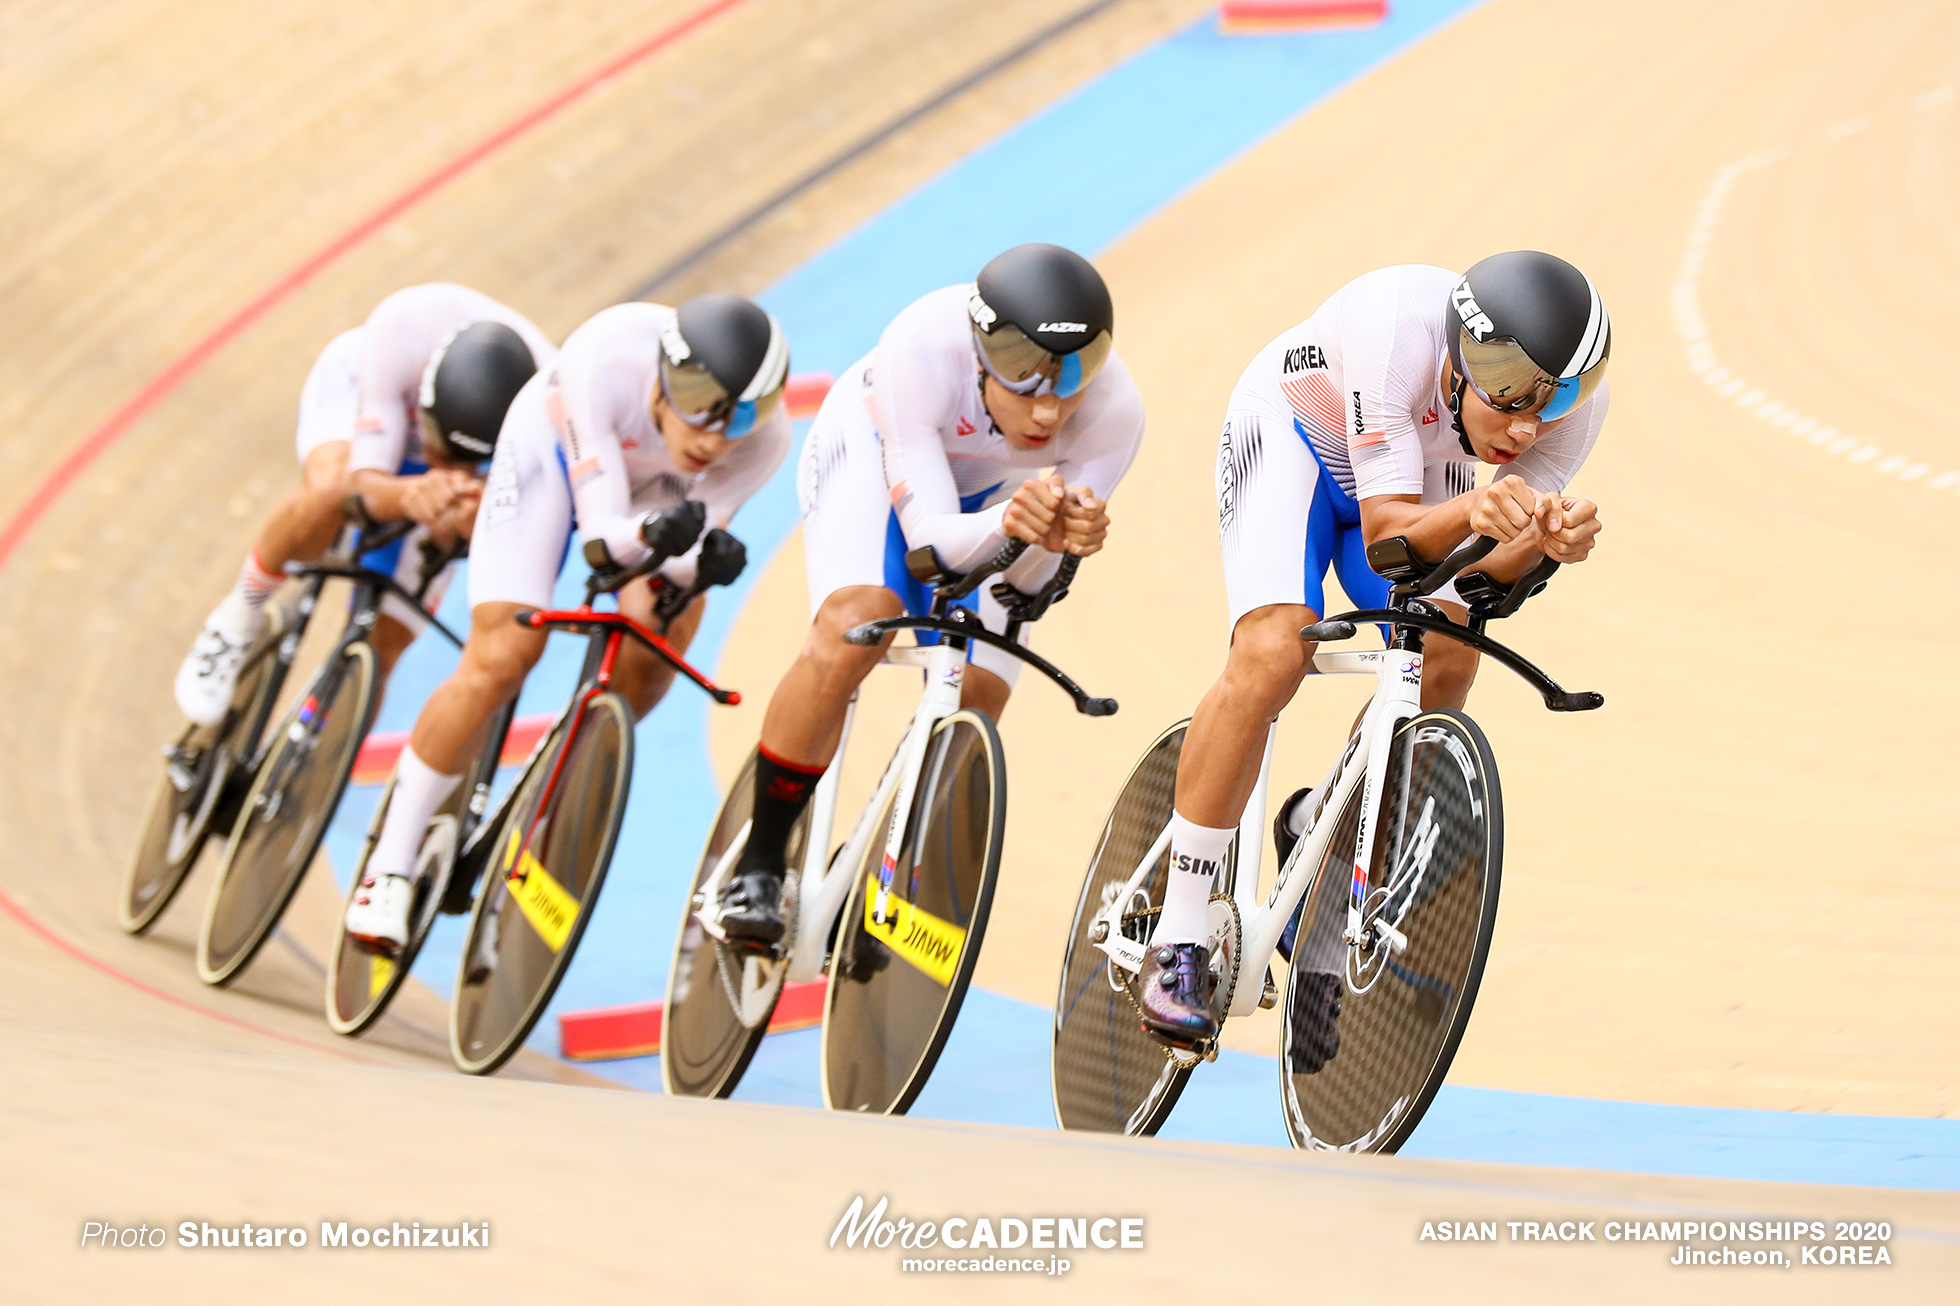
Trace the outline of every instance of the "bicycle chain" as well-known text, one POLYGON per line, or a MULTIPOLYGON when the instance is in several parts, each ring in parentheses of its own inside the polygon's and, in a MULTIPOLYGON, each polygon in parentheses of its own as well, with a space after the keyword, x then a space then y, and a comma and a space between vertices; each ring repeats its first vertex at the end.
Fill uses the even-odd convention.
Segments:
MULTIPOLYGON (((1242 928, 1234 900, 1225 895, 1213 894, 1207 902, 1226 902, 1231 924, 1230 977, 1215 977, 1214 994, 1221 990, 1235 993, 1240 967, 1240 953, 1242 946, 1242 928)), ((1173 1048, 1145 1031, 1164 1053, 1166 1058, 1181 1069, 1193 1068, 1206 1058, 1205 1053, 1173 1048)), ((1118 986, 1142 1024, 1144 1013, 1132 986, 1140 977, 1120 971, 1112 959, 1105 957, 1104 967, 1118 970, 1122 977, 1118 986)), ((1122 915, 1122 922, 1153 920, 1161 914, 1161 905, 1122 915)), ((1222 1030, 1224 1011, 1216 1013, 1222 1030)), ((1214 1038, 1208 1050, 1215 1050, 1217 1042, 1214 1038)))
MULTIPOLYGON (((730 1006, 740 1025, 743 1006, 739 993, 739 984, 730 980, 729 974, 731 953, 740 958, 742 951, 710 937, 716 953, 715 972, 730 1006)), ((795 938, 800 904, 799 873, 793 870, 786 873, 780 899, 785 928, 783 938, 793 943, 795 938)), ((781 964, 786 972, 789 955, 789 947, 783 947, 781 955, 771 959, 781 964)), ((740 961, 735 965, 739 976, 740 961)), ((753 1028, 744 1023, 743 1028, 753 1028)))

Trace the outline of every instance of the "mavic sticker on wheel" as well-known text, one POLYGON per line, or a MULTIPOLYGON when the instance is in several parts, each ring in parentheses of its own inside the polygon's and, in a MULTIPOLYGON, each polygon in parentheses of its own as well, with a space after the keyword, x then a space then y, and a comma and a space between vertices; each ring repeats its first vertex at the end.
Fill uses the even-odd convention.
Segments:
POLYGON ((887 946, 900 957, 944 987, 950 985, 963 947, 966 931, 894 895, 886 898, 884 923, 876 921, 876 902, 879 876, 868 875, 863 927, 867 933, 887 946))
POLYGON ((578 902, 545 869, 527 847, 515 860, 516 868, 507 872, 507 880, 512 897, 541 940, 555 953, 562 949, 569 935, 578 910, 578 902))
POLYGON ((368 987, 370 1000, 377 998, 383 993, 394 974, 395 964, 392 959, 379 956, 369 957, 369 980, 368 987))

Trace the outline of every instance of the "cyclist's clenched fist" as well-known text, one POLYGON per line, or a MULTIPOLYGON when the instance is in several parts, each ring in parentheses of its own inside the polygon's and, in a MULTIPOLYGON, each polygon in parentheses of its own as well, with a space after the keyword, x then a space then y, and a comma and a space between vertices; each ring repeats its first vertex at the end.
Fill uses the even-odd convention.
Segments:
POLYGON ((406 516, 419 523, 432 523, 457 507, 462 498, 480 493, 476 479, 467 472, 456 469, 433 469, 420 475, 404 478, 400 505, 406 516))
POLYGON ((1109 519, 1106 502, 1095 495, 1089 486, 1070 486, 1067 492, 1067 501, 1062 514, 1062 524, 1067 551, 1078 556, 1088 556, 1100 551, 1109 528, 1109 519))
POLYGON ((1596 505, 1587 500, 1536 491, 1515 474, 1493 482, 1477 495, 1471 507, 1470 523, 1474 532, 1506 543, 1530 531, 1544 555, 1562 563, 1579 562, 1589 554, 1600 528, 1596 505))

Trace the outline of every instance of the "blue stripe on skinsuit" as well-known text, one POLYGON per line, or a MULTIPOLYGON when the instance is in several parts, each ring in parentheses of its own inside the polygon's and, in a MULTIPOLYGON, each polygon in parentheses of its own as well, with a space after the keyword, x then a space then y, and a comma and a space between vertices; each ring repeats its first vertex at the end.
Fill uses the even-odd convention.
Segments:
MULTIPOLYGON (((906 566, 905 560, 909 547, 903 533, 896 510, 888 514, 884 566, 884 584, 900 596, 907 614, 917 616, 929 614, 932 603, 931 589, 912 576, 906 566)), ((987 500, 1004 486, 1004 481, 986 489, 960 498, 960 510, 963 514, 976 512, 986 505, 987 500)), ((953 605, 977 612, 979 600, 977 591, 953 605)), ((920 644, 936 644, 940 637, 934 632, 919 631, 914 633, 920 644)))

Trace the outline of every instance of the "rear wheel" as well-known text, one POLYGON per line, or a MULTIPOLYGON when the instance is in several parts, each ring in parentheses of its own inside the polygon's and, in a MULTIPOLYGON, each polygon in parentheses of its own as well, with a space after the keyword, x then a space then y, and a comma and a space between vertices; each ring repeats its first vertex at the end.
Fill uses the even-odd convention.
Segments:
POLYGON ((1383 919, 1408 940, 1400 954, 1384 944, 1355 949, 1344 943, 1352 858, 1362 801, 1358 785, 1339 815, 1328 850, 1308 895, 1288 983, 1279 1061, 1284 1116, 1296 1147, 1391 1154, 1407 1140, 1443 1082, 1470 1016, 1496 920, 1502 846, 1501 797, 1492 753, 1480 729, 1463 713, 1440 710, 1421 714, 1400 726, 1391 745, 1375 852, 1368 873, 1364 920, 1383 919), (1329 1020, 1333 995, 1338 995, 1338 1019, 1329 1020), (1339 1044, 1328 1057, 1330 1027, 1339 1044))
POLYGON ((389 957, 355 942, 345 931, 345 913, 359 887, 386 818, 395 783, 391 779, 374 816, 361 856, 351 878, 330 957, 326 989, 326 1016, 335 1032, 354 1037, 378 1020, 407 977, 442 905, 463 844, 471 832, 471 809, 483 810, 514 709, 508 705, 492 722, 486 744, 427 826, 414 866, 416 887, 408 937, 398 955, 389 957))
POLYGON ((198 946, 198 972, 206 983, 226 984, 244 968, 271 934, 313 860, 345 788, 375 710, 377 678, 375 653, 367 643, 349 643, 308 685, 271 740, 230 838, 224 865, 208 903, 198 946))
POLYGON ((274 653, 290 621, 287 612, 276 604, 268 608, 268 627, 242 672, 227 718, 215 727, 191 727, 166 751, 164 771, 155 790, 129 868, 119 906, 119 923, 131 934, 143 934, 167 907, 197 861, 211 833, 222 825, 226 809, 235 810, 239 792, 250 781, 239 773, 256 749, 263 724, 284 677, 285 666, 274 653))
MULTIPOLYGON (((1087 937, 1092 921, 1118 898, 1171 819, 1179 758, 1188 724, 1186 720, 1167 729, 1142 755, 1114 803, 1089 868, 1070 929, 1056 1009, 1051 1074, 1058 1123, 1064 1128, 1152 1136, 1170 1115, 1198 1058, 1191 1053, 1175 1052, 1143 1032, 1138 1010, 1114 964, 1087 937)), ((1139 943, 1147 942, 1161 908, 1168 874, 1168 852, 1162 851, 1123 908, 1123 932, 1139 943)), ((1229 891, 1236 853, 1228 851, 1221 891, 1229 891)))
MULTIPOLYGON (((661 1072, 666 1092, 683 1097, 724 1098, 733 1093, 765 1034, 782 987, 789 957, 774 959, 722 944, 706 932, 695 912, 708 905, 708 884, 725 862, 721 883, 746 844, 753 799, 755 756, 752 752, 729 788, 691 884, 670 969, 661 1035, 661 1072)), ((809 810, 806 806, 786 844, 786 899, 794 902, 808 834, 809 810)), ((787 940, 794 940, 794 912, 786 912, 787 940)))
POLYGON ((604 691, 587 705, 566 741, 538 752, 507 806, 473 914, 460 965, 450 1023, 451 1051, 456 1066, 468 1074, 490 1074, 516 1052, 544 1011, 569 965, 604 882, 627 800, 633 757, 633 716, 618 693, 604 691))
MULTIPOLYGON (((923 1089, 959 1013, 984 936, 1000 861, 1006 809, 1005 763, 997 733, 986 714, 964 709, 937 723, 929 739, 907 826, 883 901, 879 899, 887 848, 882 837, 870 842, 858 867, 842 869, 854 876, 831 962, 822 1039, 822 1079, 826 1106, 842 1110, 902 1115, 923 1089)), ((896 791, 873 829, 889 830, 896 791)))

